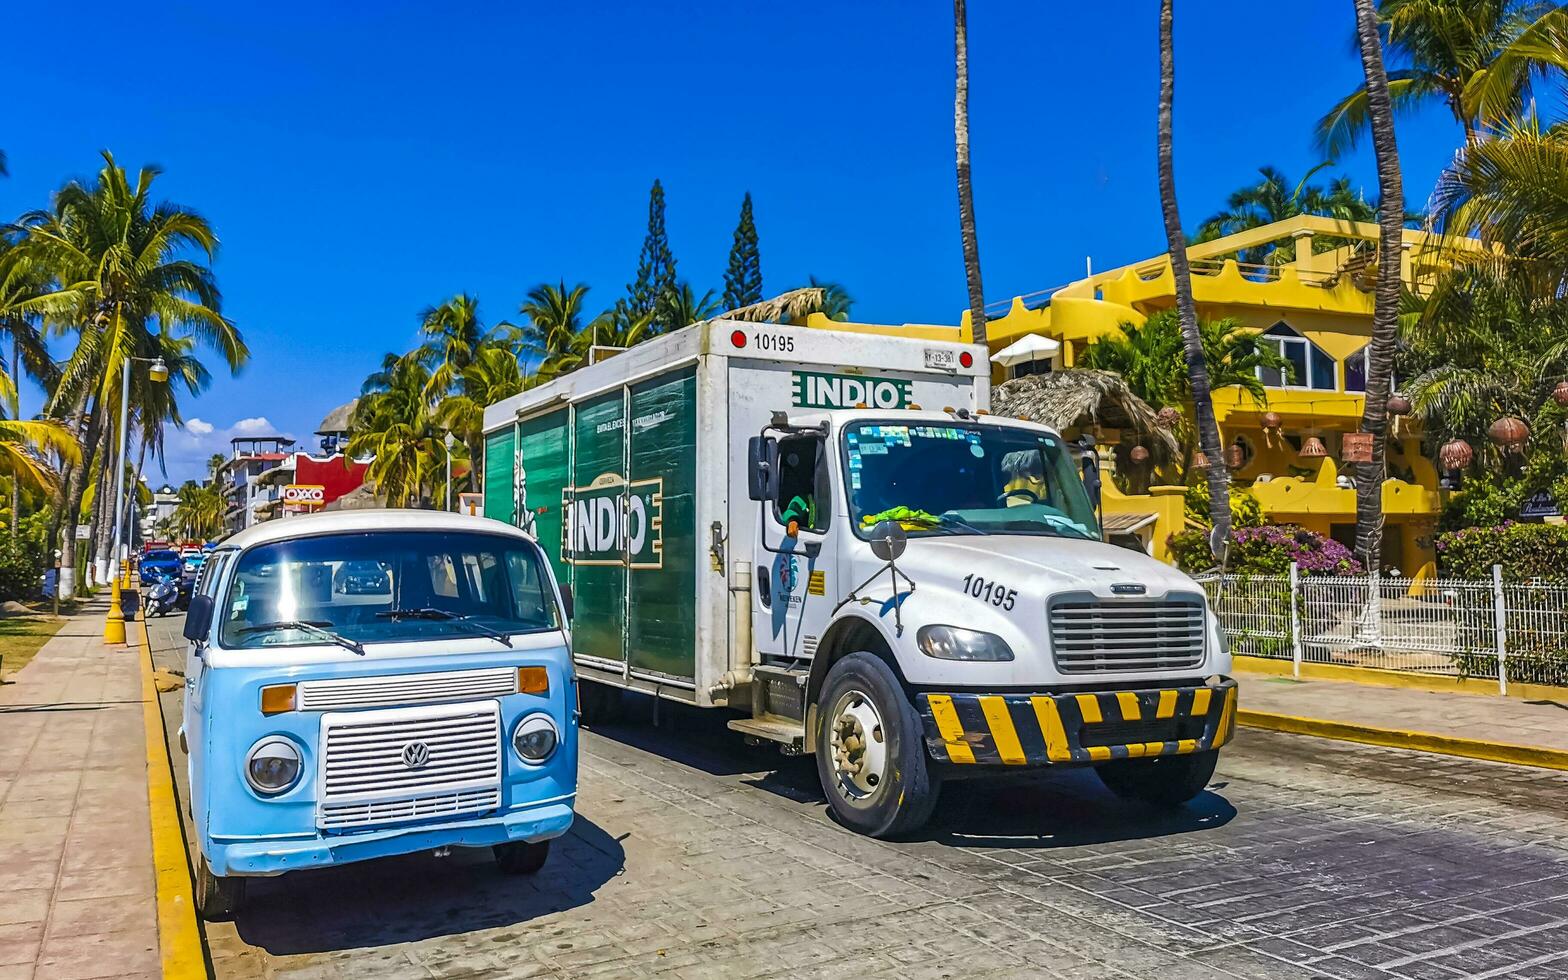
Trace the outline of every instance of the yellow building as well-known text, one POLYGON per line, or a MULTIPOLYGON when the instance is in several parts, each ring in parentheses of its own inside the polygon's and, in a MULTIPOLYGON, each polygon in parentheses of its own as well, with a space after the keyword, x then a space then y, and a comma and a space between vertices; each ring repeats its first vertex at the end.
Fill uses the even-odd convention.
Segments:
MULTIPOLYGON (((1269 522, 1298 524, 1351 545, 1354 537, 1355 493, 1342 459, 1342 435, 1358 429, 1365 398, 1365 349, 1370 337, 1378 226, 1313 216, 1300 216, 1189 248, 1195 301, 1200 319, 1229 317, 1261 334, 1296 366, 1294 380, 1267 371, 1265 403, 1233 387, 1215 392, 1214 404, 1223 439, 1236 485, 1252 492, 1269 522), (1234 257, 1244 249, 1293 243, 1295 260, 1277 265, 1243 265, 1234 257)), ((1061 344, 1051 366, 1068 368, 1089 343, 1119 333, 1121 323, 1141 324, 1150 314, 1175 306, 1174 281, 1168 256, 1163 255, 1090 276, 1044 295, 1035 304, 1015 297, 1005 314, 988 322, 988 342, 995 352, 1033 333, 1061 344)), ((1383 565, 1416 575, 1433 574, 1433 535, 1441 502, 1435 465, 1423 455, 1417 427, 1408 418, 1398 421, 1389 440, 1389 477, 1382 491, 1387 524, 1383 565)), ((1180 508, 1171 506, 1175 488, 1152 487, 1150 494, 1122 495, 1107 481, 1105 507, 1110 526, 1140 526, 1140 536, 1152 553, 1166 558, 1165 539, 1179 528, 1180 508)), ((1437 239, 1409 229, 1404 234, 1401 274, 1406 284, 1419 289, 1441 261, 1437 239)), ((996 380, 1002 382, 1012 373, 998 370, 996 380)))

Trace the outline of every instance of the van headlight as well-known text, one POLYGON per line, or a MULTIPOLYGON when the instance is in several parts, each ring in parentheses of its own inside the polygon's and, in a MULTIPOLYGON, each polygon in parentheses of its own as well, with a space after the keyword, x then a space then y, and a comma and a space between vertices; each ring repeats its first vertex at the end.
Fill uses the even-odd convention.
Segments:
POLYGON ((514 750, 523 763, 530 765, 543 765, 552 755, 560 742, 556 724, 546 715, 535 713, 525 717, 515 727, 512 739, 514 750))
POLYGON ((253 746, 247 755, 245 763, 245 775, 248 782, 255 791, 263 795, 277 795, 291 788, 298 782, 302 769, 300 752, 290 740, 276 736, 263 739, 253 746))
POLYGON ((945 625, 926 625, 917 632, 917 644, 924 654, 936 659, 959 661, 987 661, 991 662, 1012 661, 1014 657, 1013 652, 1002 638, 994 634, 945 625))

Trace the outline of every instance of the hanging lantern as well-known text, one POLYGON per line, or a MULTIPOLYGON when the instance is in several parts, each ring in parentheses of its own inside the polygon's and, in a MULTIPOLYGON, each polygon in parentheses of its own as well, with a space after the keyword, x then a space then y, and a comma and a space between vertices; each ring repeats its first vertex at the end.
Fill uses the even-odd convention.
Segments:
POLYGON ((1156 415, 1156 420, 1159 425, 1168 429, 1173 428, 1180 422, 1180 411, 1173 407, 1168 406, 1159 409, 1156 415))
POLYGON ((1445 471, 1456 471, 1466 469, 1473 461, 1474 455, 1472 447, 1463 439, 1455 438, 1439 448, 1438 457, 1440 464, 1445 471))
POLYGON ((1389 414, 1396 417, 1409 415, 1412 409, 1412 404, 1409 398, 1401 394, 1395 393, 1388 398, 1386 405, 1389 414))
POLYGON ((1494 443, 1506 452, 1520 452, 1529 437, 1529 428, 1525 422, 1515 417, 1508 416, 1498 419, 1488 428, 1488 436, 1494 443))
POLYGON ((1191 465, 1193 469, 1201 470, 1209 468, 1209 462, 1206 456, 1203 452, 1199 451, 1194 454, 1191 465))
POLYGON ((1268 411, 1263 414, 1261 419, 1262 427, 1266 430, 1277 430, 1281 428, 1283 420, 1279 413, 1272 411, 1268 411))
POLYGON ((1341 441, 1341 461, 1345 463, 1369 463, 1373 461, 1374 438, 1371 433, 1352 432, 1344 434, 1341 441))
POLYGON ((1147 462, 1150 457, 1150 453, 1148 449, 1141 445, 1134 445, 1129 452, 1129 458, 1132 463, 1136 465, 1141 465, 1147 462))
POLYGON ((1329 455, 1324 444, 1317 436, 1309 436, 1303 442, 1298 454, 1298 458, 1325 458, 1329 455))
POLYGON ((1238 470, 1243 466, 1245 459, 1245 455, 1242 447, 1238 444, 1233 444, 1226 450, 1226 461, 1228 466, 1233 470, 1238 470))
POLYGON ((1568 379, 1557 383, 1551 394, 1552 398, 1558 405, 1568 407, 1568 379))

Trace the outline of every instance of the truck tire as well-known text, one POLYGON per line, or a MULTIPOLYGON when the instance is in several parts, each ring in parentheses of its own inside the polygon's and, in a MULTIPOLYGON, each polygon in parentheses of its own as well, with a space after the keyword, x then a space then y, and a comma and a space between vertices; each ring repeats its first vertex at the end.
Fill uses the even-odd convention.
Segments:
POLYGON ((582 722, 590 727, 605 724, 613 724, 621 719, 623 712, 622 689, 612 686, 579 678, 579 702, 582 722))
POLYGON ((198 914, 204 921, 218 921, 231 918, 241 910, 245 899, 247 879, 236 877, 219 877, 213 874, 205 858, 198 855, 198 861, 193 899, 198 914))
POLYGON ((1218 756, 1218 749, 1184 755, 1118 760, 1097 765, 1096 771, 1103 784, 1118 797, 1155 806, 1168 808, 1182 805, 1202 792, 1214 774, 1218 756))
POLYGON ((503 873, 511 875, 531 875, 538 872, 546 862, 550 848, 550 840, 536 842, 516 842, 494 845, 492 849, 496 864, 503 873))
POLYGON ((857 652, 846 656, 831 667, 819 696, 816 729, 813 735, 817 768, 831 810, 843 825, 877 839, 918 830, 930 817, 941 789, 926 753, 919 720, 892 669, 871 653, 857 652))

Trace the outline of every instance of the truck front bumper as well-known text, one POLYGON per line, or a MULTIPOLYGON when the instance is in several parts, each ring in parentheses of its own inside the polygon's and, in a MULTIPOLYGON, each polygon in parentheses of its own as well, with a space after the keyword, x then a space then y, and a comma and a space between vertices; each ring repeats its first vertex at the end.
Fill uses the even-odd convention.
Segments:
POLYGON ((938 761, 959 764, 1028 765, 1093 763, 1121 759, 1185 754, 1219 748, 1233 737, 1237 699, 1237 681, 1226 678, 1219 685, 1102 692, 1031 695, 1027 694, 921 693, 916 696, 929 753, 938 761))

